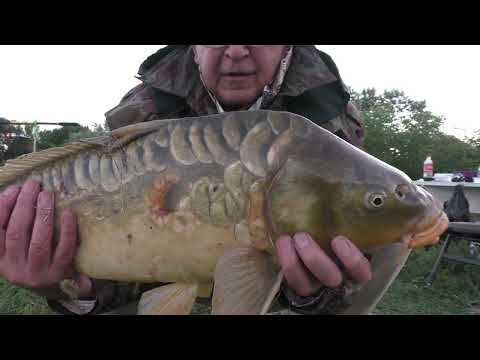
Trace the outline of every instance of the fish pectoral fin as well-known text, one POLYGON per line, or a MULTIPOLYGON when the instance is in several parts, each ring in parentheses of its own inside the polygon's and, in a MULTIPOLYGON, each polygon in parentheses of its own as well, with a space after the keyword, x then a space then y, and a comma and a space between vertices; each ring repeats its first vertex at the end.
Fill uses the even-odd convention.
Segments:
POLYGON ((405 245, 400 243, 395 243, 377 247, 368 251, 371 256, 370 264, 371 264, 372 277, 359 291, 354 293, 350 298, 351 305, 343 312, 343 315, 364 315, 371 314, 384 295, 388 290, 395 280, 408 259, 411 250, 407 249, 405 245))
POLYGON ((265 252, 257 250, 251 247, 242 247, 233 249, 225 253, 220 259, 215 270, 215 278, 212 302, 212 315, 257 315, 266 313, 269 309, 277 293, 280 286, 282 277, 278 265, 274 263, 272 256, 265 252))
POLYGON ((197 284, 189 284, 175 283, 173 284, 165 285, 148 291, 143 294, 139 302, 137 311, 138 315, 186 315, 190 314, 194 305, 197 296, 198 286, 197 284))

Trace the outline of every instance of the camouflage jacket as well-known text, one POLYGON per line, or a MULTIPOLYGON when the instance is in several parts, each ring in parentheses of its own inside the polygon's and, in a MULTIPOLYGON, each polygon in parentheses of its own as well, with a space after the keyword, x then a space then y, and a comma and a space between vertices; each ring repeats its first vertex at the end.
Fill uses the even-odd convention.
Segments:
MULTIPOLYGON (((136 123, 154 120, 206 115, 217 113, 217 109, 202 83, 195 63, 191 46, 181 45, 172 45, 161 49, 143 62, 137 74, 142 83, 132 89, 123 97, 118 105, 106 113, 106 120, 110 130, 136 123)), ((271 110, 286 111, 302 115, 354 145, 362 148, 364 136, 364 128, 361 115, 350 101, 350 97, 346 87, 340 77, 339 71, 330 56, 309 45, 294 47, 291 63, 280 91, 277 96, 264 107, 271 110)), ((123 308, 133 310, 128 305, 137 301, 142 293, 160 284, 143 285, 110 281, 94 281, 97 295, 96 305, 92 313, 103 313, 123 308)), ((49 301, 51 307, 57 312, 68 313, 65 308, 55 301, 49 301)), ((282 291, 285 295, 292 291, 282 291)), ((292 303, 289 296, 288 306, 292 303)))

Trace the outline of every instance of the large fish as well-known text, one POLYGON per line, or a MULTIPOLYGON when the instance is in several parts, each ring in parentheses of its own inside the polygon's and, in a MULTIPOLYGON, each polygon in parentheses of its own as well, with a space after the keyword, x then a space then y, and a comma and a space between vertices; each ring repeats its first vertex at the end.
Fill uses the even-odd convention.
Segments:
POLYGON ((203 117, 153 121, 120 128, 102 137, 26 155, 9 162, 0 171, 0 190, 13 183, 21 184, 27 179, 40 180, 45 188, 56 193, 57 236, 60 210, 70 208, 78 215, 80 244, 75 260, 76 269, 92 278, 147 283, 159 282, 171 283, 144 294, 139 305, 139 314, 188 314, 197 296, 201 296, 213 283, 212 314, 260 314, 268 310, 282 278, 275 252, 274 242, 278 235, 309 232, 322 248, 331 254, 329 243, 337 234, 346 236, 365 252, 372 254, 373 280, 353 296, 352 306, 345 313, 367 313, 381 297, 405 260, 409 249, 435 243, 446 228, 448 221, 440 206, 429 193, 414 185, 409 177, 397 169, 360 150, 303 117, 285 112, 258 111, 254 112, 234 112, 203 117))

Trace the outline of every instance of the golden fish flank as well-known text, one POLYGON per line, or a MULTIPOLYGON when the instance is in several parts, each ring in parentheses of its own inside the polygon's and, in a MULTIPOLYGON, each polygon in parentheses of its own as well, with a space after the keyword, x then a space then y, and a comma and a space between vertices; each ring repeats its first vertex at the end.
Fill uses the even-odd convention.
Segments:
MULTIPOLYGON (((302 117, 284 112, 256 111, 227 113, 202 117, 147 122, 121 128, 102 138, 79 142, 10 160, 0 171, 0 188, 32 178, 39 179, 58 194, 57 215, 67 206, 78 214, 81 244, 74 262, 78 270, 94 278, 125 281, 178 283, 166 290, 149 294, 148 309, 164 309, 158 304, 152 307, 151 298, 161 302, 178 293, 178 309, 187 312, 197 287, 184 284, 214 284, 214 313, 261 313, 278 283, 273 241, 280 233, 309 232, 324 249, 328 250, 328 239, 337 234, 348 236, 362 249, 391 244, 410 237, 409 246, 422 246, 436 242, 448 223, 441 208, 428 193, 420 191, 405 174, 356 148, 302 117), (380 194, 381 202, 374 206, 367 200, 380 194), (254 274, 251 284, 245 279, 254 274)), ((382 264, 394 262, 388 258, 382 264)))

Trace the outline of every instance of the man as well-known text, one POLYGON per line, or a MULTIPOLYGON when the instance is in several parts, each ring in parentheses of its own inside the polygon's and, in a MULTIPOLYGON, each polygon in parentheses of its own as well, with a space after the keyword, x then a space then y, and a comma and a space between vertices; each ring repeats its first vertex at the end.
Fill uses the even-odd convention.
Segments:
MULTIPOLYGON (((106 114, 107 122, 111 129, 146 121, 191 116, 200 116, 227 111, 265 109, 293 112, 304 116, 349 142, 361 148, 363 140, 363 125, 358 113, 349 100, 349 95, 331 58, 311 46, 267 45, 177 45, 164 48, 148 58, 140 67, 139 78, 142 83, 130 91, 117 106, 106 114)), ((72 213, 64 212, 59 244, 52 250, 52 222, 39 220, 49 216, 45 209, 54 208, 53 194, 41 191, 40 184, 28 183, 22 188, 10 187, 0 199, 0 264, 0 275, 20 286, 29 288, 46 297, 52 307, 59 312, 88 313, 103 313, 116 310, 137 300, 142 292, 159 285, 129 284, 111 281, 99 281, 75 274, 84 301, 76 302, 66 301, 57 283, 73 274, 72 264, 76 240, 76 220, 72 213)), ((347 239, 340 237, 333 239, 331 245, 338 259, 330 259, 307 234, 296 234, 292 237, 282 235, 276 243, 285 282, 282 287, 280 303, 298 312, 307 314, 339 312, 344 305, 344 275, 362 285, 371 278, 370 264, 361 252, 347 239)))

